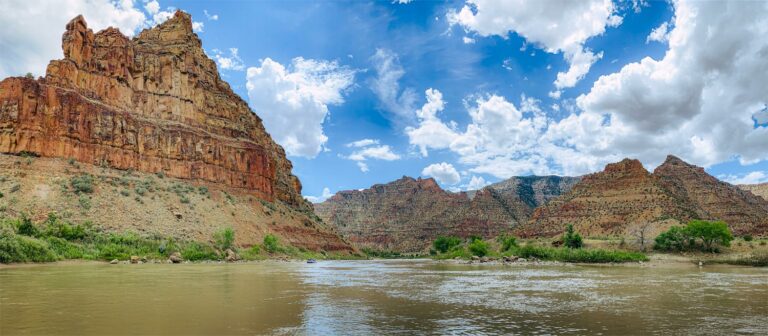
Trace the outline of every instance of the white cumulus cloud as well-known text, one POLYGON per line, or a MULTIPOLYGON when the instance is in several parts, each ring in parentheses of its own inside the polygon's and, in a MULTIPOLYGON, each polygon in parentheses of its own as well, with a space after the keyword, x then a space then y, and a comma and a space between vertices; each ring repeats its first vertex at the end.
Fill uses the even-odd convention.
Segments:
POLYGON ((456 169, 451 164, 444 162, 440 163, 432 164, 423 169, 421 174, 422 176, 431 177, 435 178, 435 180, 443 184, 452 185, 456 184, 461 180, 460 175, 456 169))
POLYGON ((241 71, 245 69, 244 61, 239 57, 238 48, 229 48, 229 53, 227 54, 218 49, 213 49, 212 52, 213 59, 215 60, 221 70, 230 70, 241 71))
POLYGON ((346 147, 354 149, 352 153, 347 156, 342 156, 343 158, 354 161, 362 172, 369 172, 369 167, 366 161, 371 159, 375 160, 392 161, 399 160, 401 156, 395 153, 389 145, 380 145, 380 140, 376 139, 362 139, 346 144, 346 147))
POLYGON ((247 68, 247 88, 250 106, 263 120, 267 130, 278 143, 283 146, 289 155, 313 158, 321 151, 328 138, 323 131, 323 124, 329 113, 328 106, 342 104, 344 94, 354 83, 355 71, 331 61, 306 59, 299 57, 294 59, 287 67, 269 58, 262 60, 260 66, 247 68))
MULTIPOLYGON (((67 23, 76 16, 82 14, 90 28, 96 32, 111 26, 117 28, 125 35, 131 37, 142 29, 154 26, 172 17, 175 11, 172 7, 162 10, 161 4, 156 0, 150 1, 116 0, 4 0, 0 12, 0 59, 0 78, 23 75, 29 73, 42 77, 50 60, 63 58, 61 47, 61 39, 67 23)), ((202 32, 202 22, 193 22, 193 29, 198 32, 202 32)))
POLYGON ((469 183, 467 187, 467 190, 478 190, 490 184, 490 183, 486 181, 483 177, 475 176, 473 175, 471 178, 469 183))
POLYGON ((602 57, 602 52, 595 53, 583 46, 589 38, 603 34, 607 27, 615 27, 621 24, 622 18, 616 15, 616 7, 611 0, 557 1, 493 0, 467 0, 465 5, 458 11, 449 12, 448 19, 451 25, 460 25, 465 31, 484 36, 498 35, 505 38, 511 33, 515 33, 526 39, 529 43, 534 44, 551 53, 562 53, 570 66, 567 71, 558 73, 555 83, 557 90, 572 87, 587 74, 592 64, 602 57))
POLYGON ((749 173, 740 175, 722 175, 718 176, 720 179, 735 185, 742 184, 757 184, 764 183, 768 182, 768 173, 761 171, 754 171, 749 173))
POLYGON ((323 187, 322 194, 319 196, 305 196, 305 198, 309 201, 313 203, 320 203, 324 201, 334 195, 334 194, 331 193, 329 188, 325 187, 324 189, 323 187))
POLYGON ((670 152, 701 165, 707 166, 738 157, 743 164, 768 159, 768 128, 754 126, 754 113, 764 107, 768 99, 768 87, 762 74, 768 73, 768 8, 768 2, 674 1, 675 15, 669 37, 668 52, 660 59, 646 58, 624 66, 619 72, 603 76, 594 83, 590 91, 577 99, 578 105, 584 112, 565 121, 563 127, 581 126, 594 129, 599 136, 584 137, 571 135, 569 140, 584 154, 602 155, 607 151, 638 157, 647 163, 659 163, 670 152))
POLYGON ((664 22, 658 27, 652 30, 646 40, 646 43, 653 41, 664 43, 668 40, 669 28, 668 22, 664 22))
POLYGON ((67 23, 81 13, 85 18, 90 28, 96 31, 112 26, 118 28, 124 35, 133 36, 137 30, 145 26, 146 17, 140 8, 135 8, 133 1, 122 1, 96 0, 86 1, 64 0, 58 1, 36 0, 4 0, 0 12, 0 66, 0 78, 23 75, 28 72, 42 77, 50 60, 63 58, 61 47, 61 39, 67 23))

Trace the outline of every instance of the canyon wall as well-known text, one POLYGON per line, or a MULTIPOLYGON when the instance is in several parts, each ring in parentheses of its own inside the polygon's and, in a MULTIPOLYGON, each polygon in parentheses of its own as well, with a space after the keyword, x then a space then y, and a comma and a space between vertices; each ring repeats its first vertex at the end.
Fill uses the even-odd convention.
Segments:
MULTIPOLYGON (((129 39, 114 27, 94 33, 81 15, 67 23, 62 43, 64 59, 51 61, 43 78, 10 77, 0 82, 0 153, 68 159, 97 167, 162 175, 223 188, 230 193, 242 193, 266 202, 283 204, 303 216, 295 221, 308 232, 307 240, 316 232, 334 234, 313 216, 311 204, 302 199, 300 180, 292 174, 292 165, 281 146, 275 143, 265 129, 261 120, 219 75, 215 62, 205 55, 201 41, 192 29, 192 21, 188 14, 178 11, 172 18, 129 39)), ((348 245, 337 238, 328 247, 349 249, 348 245)))

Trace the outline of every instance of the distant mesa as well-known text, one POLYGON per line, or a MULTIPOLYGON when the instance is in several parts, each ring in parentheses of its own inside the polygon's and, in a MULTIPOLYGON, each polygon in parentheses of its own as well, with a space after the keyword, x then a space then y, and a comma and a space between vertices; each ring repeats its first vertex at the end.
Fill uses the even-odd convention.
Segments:
POLYGON ((552 237, 562 234, 567 224, 573 224, 578 231, 587 236, 629 236, 641 226, 647 228, 650 236, 691 219, 725 220, 736 234, 768 235, 768 202, 763 198, 712 177, 702 168, 687 163, 671 154, 653 173, 646 170, 639 160, 627 159, 606 165, 603 171, 579 177, 537 176, 514 177, 473 192, 452 193, 441 189, 432 179, 415 179, 407 177, 385 184, 378 184, 361 191, 343 191, 315 207, 319 216, 337 228, 340 233, 358 247, 405 252, 423 252, 438 235, 495 237, 505 232, 525 237, 552 237))
POLYGON ((425 250, 438 235, 451 235, 466 237, 473 235, 490 238, 509 231, 527 221, 535 208, 569 190, 580 179, 569 177, 546 176, 542 177, 532 176, 509 179, 486 187, 478 191, 455 193, 443 190, 432 178, 420 179, 405 177, 389 183, 372 185, 369 189, 342 191, 322 203, 315 205, 316 212, 325 222, 334 226, 347 239, 360 248, 406 252, 420 252, 425 250))

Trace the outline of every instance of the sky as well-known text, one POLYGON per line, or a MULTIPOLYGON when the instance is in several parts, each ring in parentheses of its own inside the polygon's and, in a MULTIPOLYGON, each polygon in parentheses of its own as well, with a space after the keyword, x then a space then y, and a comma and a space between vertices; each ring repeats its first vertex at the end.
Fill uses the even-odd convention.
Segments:
POLYGON ((760 183, 768 181, 768 1, 668 1, 620 0, 570 1, 470 0, 440 1, 220 1, 0 0, 0 78, 28 73, 43 76, 48 60, 62 58, 60 39, 67 21, 80 13, 96 31, 113 25, 129 36, 167 20, 177 8, 190 13, 206 53, 217 62, 220 74, 264 121, 267 131, 285 148, 304 187, 303 194, 312 201, 321 201, 341 190, 359 189, 405 177, 434 177, 443 188, 454 191, 477 189, 513 176, 538 175, 581 175, 602 170, 605 164, 628 157, 639 159, 649 171, 659 165, 669 153, 705 168, 711 174, 731 183, 760 183))

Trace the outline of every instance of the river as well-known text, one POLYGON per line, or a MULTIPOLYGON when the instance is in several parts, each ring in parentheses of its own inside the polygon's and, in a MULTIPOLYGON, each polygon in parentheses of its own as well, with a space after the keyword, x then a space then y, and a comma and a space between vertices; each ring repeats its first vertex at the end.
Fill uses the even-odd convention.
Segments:
POLYGON ((420 260, 386 260, 382 261, 321 261, 315 264, 270 261, 246 264, 116 265, 92 263, 0 267, 0 335, 32 334, 103 335, 133 334, 280 335, 332 335, 433 334, 446 335, 571 334, 611 335, 645 334, 676 335, 768 334, 768 269, 724 266, 697 267, 687 265, 663 266, 501 265, 464 265, 420 260))

